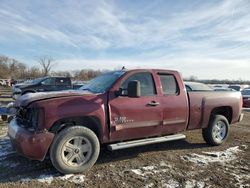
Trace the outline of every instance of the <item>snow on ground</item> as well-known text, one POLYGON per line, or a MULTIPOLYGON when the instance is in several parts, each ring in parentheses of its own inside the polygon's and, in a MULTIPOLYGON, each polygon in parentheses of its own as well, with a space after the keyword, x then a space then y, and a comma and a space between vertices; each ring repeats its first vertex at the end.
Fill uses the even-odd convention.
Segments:
POLYGON ((76 175, 72 174, 67 174, 69 175, 66 175, 58 177, 58 179, 62 180, 63 181, 68 181, 76 184, 80 184, 84 182, 85 180, 85 176, 80 174, 77 175, 76 173, 76 175))
POLYGON ((0 162, 6 158, 9 154, 14 153, 16 152, 14 151, 13 150, 13 149, 11 145, 10 139, 9 138, 5 136, 5 137, 0 138, 0 162))
POLYGON ((7 128, 8 130, 7 126, 3 126, 5 127, 1 127, 0 130, 0 139, 2 139, 6 137, 7 137, 7 128))
POLYGON ((38 176, 40 177, 34 178, 24 178, 19 181, 26 183, 25 182, 35 181, 34 180, 39 182, 42 183, 50 184, 54 181, 58 180, 72 182, 70 183, 80 184, 84 182, 85 180, 85 176, 83 175, 79 175, 81 174, 77 175, 72 174, 62 175, 61 176, 58 174, 47 174, 42 175, 38 176))
POLYGON ((243 151, 239 149, 239 146, 235 146, 227 149, 223 151, 209 152, 201 152, 204 154, 195 154, 195 153, 187 155, 181 157, 181 159, 195 163, 199 165, 206 165, 210 163, 218 162, 221 163, 225 163, 236 159, 237 158, 237 154, 238 154, 243 151))
MULTIPOLYGON (((172 178, 170 174, 174 172, 177 173, 173 166, 170 165, 165 163, 164 161, 160 161, 159 165, 153 166, 146 166, 135 169, 131 169, 130 171, 135 174, 141 177, 142 179, 147 180, 151 177, 149 176, 158 175, 160 176, 163 175, 163 177, 157 185, 153 183, 152 182, 145 185, 144 188, 148 188, 155 187, 160 185, 160 187, 169 188, 182 187, 182 186, 178 181, 173 178, 172 178), (166 174, 167 172, 167 176, 166 174)), ((185 188, 202 188, 206 186, 205 182, 193 180, 189 180, 185 182, 185 188)))
POLYGON ((143 177, 146 178, 151 175, 154 174, 159 174, 163 172, 166 172, 167 170, 167 168, 159 168, 156 166, 144 166, 146 167, 142 167, 138 169, 131 169, 131 171, 135 174, 143 177))
POLYGON ((38 182, 44 183, 51 184, 51 183, 54 179, 53 175, 40 175, 37 179, 38 182))
POLYGON ((185 182, 185 188, 201 188, 205 187, 205 183, 200 181, 193 180, 189 180, 185 182))

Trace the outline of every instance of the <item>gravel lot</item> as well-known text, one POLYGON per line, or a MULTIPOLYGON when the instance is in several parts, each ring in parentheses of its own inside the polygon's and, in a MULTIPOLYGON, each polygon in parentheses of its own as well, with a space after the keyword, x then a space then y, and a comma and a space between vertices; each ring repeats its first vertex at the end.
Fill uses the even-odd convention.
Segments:
POLYGON ((43 162, 32 161, 18 155, 12 149, 8 137, 6 136, 7 124, 0 121, 0 187, 97 187, 144 187, 148 188, 153 187, 184 187, 188 188, 195 187, 199 188, 206 187, 250 187, 250 112, 245 111, 245 116, 243 122, 231 126, 230 136, 227 142, 223 146, 213 147, 206 145, 201 136, 201 131, 194 131, 186 132, 187 138, 186 140, 165 143, 111 152, 103 147, 97 163, 91 170, 82 174, 74 175, 61 175, 55 170, 48 159, 43 162))

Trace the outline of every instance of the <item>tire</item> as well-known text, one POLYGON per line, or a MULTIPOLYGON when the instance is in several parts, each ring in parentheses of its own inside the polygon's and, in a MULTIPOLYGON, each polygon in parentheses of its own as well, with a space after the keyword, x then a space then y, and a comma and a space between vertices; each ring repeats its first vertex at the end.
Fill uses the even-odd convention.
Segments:
POLYGON ((83 172, 91 168, 95 163, 98 158, 100 150, 100 146, 99 141, 97 137, 93 131, 85 127, 81 126, 75 126, 69 127, 64 129, 56 135, 52 144, 50 148, 50 158, 53 165, 58 171, 64 174, 79 173, 83 172))
POLYGON ((205 141, 210 145, 217 146, 223 144, 227 139, 229 135, 229 124, 227 118, 221 115, 213 115, 210 120, 209 124, 207 128, 202 129, 202 134, 205 141))

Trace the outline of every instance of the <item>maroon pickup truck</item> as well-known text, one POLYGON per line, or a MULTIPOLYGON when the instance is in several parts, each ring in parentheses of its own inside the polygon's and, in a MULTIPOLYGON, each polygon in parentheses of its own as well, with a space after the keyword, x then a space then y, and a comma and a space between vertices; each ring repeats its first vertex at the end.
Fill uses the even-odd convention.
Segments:
POLYGON ((98 157, 101 145, 105 144, 109 149, 114 150, 149 144, 182 139, 186 136, 179 133, 187 130, 202 129, 202 134, 204 139, 208 144, 215 145, 220 145, 227 139, 229 131, 229 125, 242 120, 243 116, 241 112, 242 108, 242 98, 240 92, 221 92, 205 91, 187 92, 182 79, 179 73, 175 71, 165 70, 145 70, 123 70, 106 73, 94 79, 84 86, 78 91, 70 91, 28 94, 21 96, 15 103, 15 107, 17 111, 16 116, 10 123, 8 129, 8 134, 14 147, 21 154, 29 158, 42 161, 46 155, 49 155, 53 165, 59 171, 63 173, 76 173, 84 171, 90 168, 96 161, 98 157))

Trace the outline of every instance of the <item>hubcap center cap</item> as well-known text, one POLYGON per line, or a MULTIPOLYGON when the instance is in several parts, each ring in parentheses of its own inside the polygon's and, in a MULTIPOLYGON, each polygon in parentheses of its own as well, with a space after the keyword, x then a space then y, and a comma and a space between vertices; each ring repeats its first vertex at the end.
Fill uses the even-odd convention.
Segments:
POLYGON ((78 154, 80 150, 79 149, 75 149, 74 153, 75 152, 77 154, 78 154))

